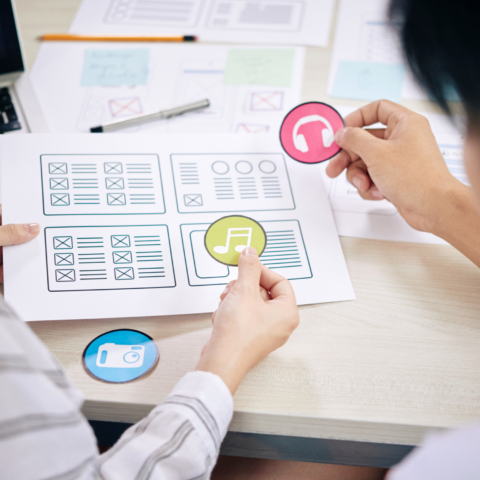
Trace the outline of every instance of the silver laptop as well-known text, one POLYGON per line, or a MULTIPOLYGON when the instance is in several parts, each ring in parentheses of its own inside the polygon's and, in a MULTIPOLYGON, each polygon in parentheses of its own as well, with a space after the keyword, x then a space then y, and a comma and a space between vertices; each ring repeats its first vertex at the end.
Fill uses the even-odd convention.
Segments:
POLYGON ((48 128, 26 70, 26 65, 22 49, 21 40, 15 13, 15 7, 12 0, 0 0, 0 134, 7 134, 33 132, 47 132, 48 128))

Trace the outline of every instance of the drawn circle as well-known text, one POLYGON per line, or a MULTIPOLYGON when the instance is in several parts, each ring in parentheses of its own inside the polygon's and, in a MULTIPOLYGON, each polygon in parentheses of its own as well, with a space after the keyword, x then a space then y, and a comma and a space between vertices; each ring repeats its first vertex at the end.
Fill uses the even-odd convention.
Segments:
POLYGON ((236 163, 235 168, 239 174, 250 174, 253 169, 253 167, 250 162, 242 160, 236 163))
POLYGON ((89 343, 82 354, 82 363, 87 373, 92 377, 105 383, 126 383, 145 376, 154 369, 159 360, 159 352, 156 344, 152 338, 146 334, 132 329, 120 329, 110 331, 98 336, 89 343))
POLYGON ((251 218, 239 215, 231 215, 220 219, 210 225, 205 235, 205 246, 209 254, 218 262, 230 266, 238 266, 238 261, 241 253, 246 246, 255 247, 260 257, 264 251, 267 243, 267 237, 264 228, 257 222, 251 218))
POLYGON ((223 161, 217 161, 212 164, 212 169, 216 174, 220 175, 224 175, 229 172, 229 167, 227 163, 223 161))
POLYGON ((271 174, 275 172, 276 170, 276 165, 272 162, 268 160, 264 160, 260 162, 259 167, 259 168, 263 173, 267 174, 271 174))
POLYGON ((329 105, 319 102, 308 102, 300 105, 291 110, 286 116, 282 123, 280 130, 280 141, 285 152, 293 159, 303 163, 312 164, 320 163, 329 160, 339 153, 342 149, 334 142, 334 133, 345 126, 344 120, 338 111, 329 105))

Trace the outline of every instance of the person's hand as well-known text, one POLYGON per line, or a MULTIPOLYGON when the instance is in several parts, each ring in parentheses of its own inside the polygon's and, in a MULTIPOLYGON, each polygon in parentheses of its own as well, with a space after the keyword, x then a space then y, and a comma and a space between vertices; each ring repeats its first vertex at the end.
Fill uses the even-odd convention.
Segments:
POLYGON ((466 188, 449 171, 426 118, 390 101, 382 100, 370 104, 348 115, 345 120, 347 128, 340 130, 336 133, 335 142, 344 149, 328 164, 326 172, 329 177, 334 178, 341 174, 345 168, 348 181, 357 188, 361 197, 368 200, 379 200, 386 199, 393 203, 405 220, 415 229, 435 233, 442 214, 442 209, 451 194, 457 195, 459 189, 466 188), (378 122, 384 124, 388 128, 365 130, 361 127, 372 125, 378 122))
POLYGON ((243 378, 251 368, 275 350, 284 345, 299 323, 299 316, 294 293, 291 285, 285 278, 262 265, 254 248, 248 247, 240 254, 238 280, 229 283, 221 296, 221 300, 218 310, 212 315, 213 329, 211 338, 204 349, 196 369, 211 372, 220 376, 233 394, 243 378))
MULTIPOLYGON (((0 226, 0 283, 3 283, 3 247, 6 246, 22 244, 34 239, 40 233, 40 225, 33 223, 31 224, 9 224, 0 226)), ((1 205, 0 207, 0 224, 1 222, 1 205)))

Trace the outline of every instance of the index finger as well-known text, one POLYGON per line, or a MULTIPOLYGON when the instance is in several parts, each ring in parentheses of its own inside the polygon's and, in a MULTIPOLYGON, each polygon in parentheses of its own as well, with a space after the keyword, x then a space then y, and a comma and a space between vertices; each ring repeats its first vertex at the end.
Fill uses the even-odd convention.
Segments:
POLYGON ((280 275, 263 266, 260 281, 260 285, 270 292, 271 297, 273 300, 280 297, 287 297, 292 300, 296 303, 295 296, 293 289, 290 283, 287 279, 280 275))
POLYGON ((379 122, 385 125, 395 126, 398 121, 411 111, 407 108, 387 100, 379 100, 362 107, 348 115, 345 119, 345 123, 347 127, 357 127, 361 128, 372 125, 379 122))

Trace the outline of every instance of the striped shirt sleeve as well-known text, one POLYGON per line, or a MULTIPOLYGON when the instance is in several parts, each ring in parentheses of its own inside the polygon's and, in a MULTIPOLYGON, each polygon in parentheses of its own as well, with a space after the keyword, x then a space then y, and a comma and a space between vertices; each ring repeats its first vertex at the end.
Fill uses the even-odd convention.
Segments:
POLYGON ((183 480, 208 479, 218 456, 220 445, 226 433, 233 411, 233 399, 228 389, 220 378, 208 372, 192 372, 182 378, 164 402, 156 407, 146 418, 126 431, 114 447, 102 456, 98 454, 95 437, 88 423, 80 412, 83 397, 72 385, 55 359, 30 329, 11 312, 0 299, 0 479, 5 480, 65 480, 88 479, 183 480))

